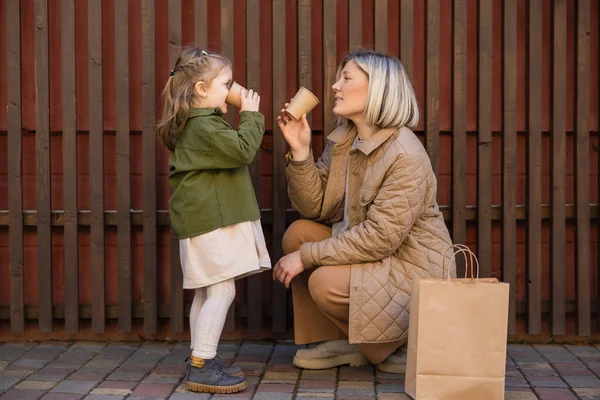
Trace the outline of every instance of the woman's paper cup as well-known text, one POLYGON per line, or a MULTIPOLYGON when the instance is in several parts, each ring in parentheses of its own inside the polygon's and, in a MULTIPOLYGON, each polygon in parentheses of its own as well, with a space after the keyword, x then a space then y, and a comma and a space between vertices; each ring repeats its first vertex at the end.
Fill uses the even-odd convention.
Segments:
POLYGON ((301 86, 296 94, 292 99, 285 111, 288 116, 296 121, 300 120, 303 114, 306 114, 319 104, 319 100, 314 94, 304 87, 301 86))
POLYGON ((241 108, 241 92, 243 88, 243 87, 236 82, 234 82, 231 87, 228 94, 226 99, 226 103, 231 105, 237 108, 241 108))

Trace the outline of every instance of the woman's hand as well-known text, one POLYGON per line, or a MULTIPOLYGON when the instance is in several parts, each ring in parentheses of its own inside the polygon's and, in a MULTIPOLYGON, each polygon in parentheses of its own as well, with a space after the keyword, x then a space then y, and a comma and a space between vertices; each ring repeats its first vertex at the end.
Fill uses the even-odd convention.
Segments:
POLYGON ((251 88, 250 90, 242 89, 241 98, 241 106, 240 111, 252 111, 257 112, 259 111, 260 97, 257 92, 254 92, 251 88))
MULTIPOLYGON (((277 122, 283 134, 286 141, 290 147, 294 160, 301 161, 307 159, 310 153, 311 129, 304 113, 299 122, 292 119, 285 113, 285 109, 280 110, 280 116, 277 117, 277 122)), ((286 102, 285 107, 286 107, 290 104, 286 102)))
POLYGON ((289 288, 292 279, 299 274, 304 271, 304 267, 302 263, 299 251, 295 251, 281 258, 277 263, 273 269, 273 280, 278 280, 288 288, 289 288))

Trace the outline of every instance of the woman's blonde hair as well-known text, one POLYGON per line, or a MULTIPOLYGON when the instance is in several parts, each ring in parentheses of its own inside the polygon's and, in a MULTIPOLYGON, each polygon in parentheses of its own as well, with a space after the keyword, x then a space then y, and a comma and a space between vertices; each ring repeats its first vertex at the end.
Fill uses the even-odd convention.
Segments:
POLYGON ((163 143, 170 151, 174 151, 177 136, 187 122, 189 109, 196 95, 195 86, 197 82, 202 81, 209 87, 213 79, 217 77, 222 69, 227 67, 231 68, 231 62, 225 56, 203 50, 198 47, 188 47, 183 50, 179 56, 161 95, 162 103, 162 117, 157 126, 157 134, 163 143))
MULTIPOLYGON (((419 108, 413 88, 404 68, 397 58, 371 50, 359 49, 346 55, 338 67, 336 80, 339 80, 343 69, 350 61, 354 61, 357 65, 368 77, 368 92, 364 112, 366 122, 381 129, 406 127, 413 128, 419 123, 419 108)), ((343 125, 348 125, 352 122, 341 117, 337 121, 343 125)))

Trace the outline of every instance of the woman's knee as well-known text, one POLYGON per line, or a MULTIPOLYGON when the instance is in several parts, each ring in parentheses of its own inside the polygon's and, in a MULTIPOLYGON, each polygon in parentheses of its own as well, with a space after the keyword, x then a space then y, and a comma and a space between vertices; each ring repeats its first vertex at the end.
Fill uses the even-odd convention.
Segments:
POLYGON ((284 254, 289 254, 293 252, 298 250, 303 243, 307 241, 306 239, 307 233, 312 229, 311 225, 314 225, 314 222, 308 220, 304 220, 300 219, 293 222, 288 228, 285 232, 282 239, 282 247, 284 254))

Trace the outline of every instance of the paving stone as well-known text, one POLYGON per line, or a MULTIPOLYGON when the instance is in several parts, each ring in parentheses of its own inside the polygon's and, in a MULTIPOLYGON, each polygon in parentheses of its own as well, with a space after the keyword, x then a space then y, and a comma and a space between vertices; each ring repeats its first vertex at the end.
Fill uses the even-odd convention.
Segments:
POLYGON ((264 392, 266 393, 256 393, 253 398, 253 400, 291 400, 293 395, 292 393, 280 393, 276 392, 272 393, 264 392))
POLYGON ((39 400, 78 400, 82 399, 83 395, 79 394, 54 393, 49 393, 45 395, 39 400))
POLYGON ((381 384, 376 386, 376 389, 377 393, 405 393, 404 384, 402 381, 402 383, 392 384, 381 384))
POLYGON ((404 374, 399 374, 389 373, 377 371, 377 378, 382 379, 380 378, 387 379, 404 379, 404 374))
POLYGON ((11 362, 12 361, 0 361, 0 371, 3 371, 11 362))
POLYGON ((537 400, 537 397, 533 391, 529 390, 521 390, 517 391, 506 391, 505 394, 505 400, 537 400))
POLYGON ((535 390, 541 400, 576 400, 576 398, 569 389, 559 388, 540 388, 535 390))
POLYGON ((49 390, 53 388, 56 384, 58 382, 37 381, 25 380, 18 384, 15 388, 18 389, 41 390, 49 390))
POLYGON ((563 378, 571 387, 576 388, 596 388, 600 387, 600 381, 597 377, 593 376, 563 376, 563 378))
POLYGON ((103 395, 102 395, 88 395, 83 398, 83 400, 121 400, 125 398, 124 396, 103 395))
POLYGON ((210 394, 202 393, 173 393, 169 398, 169 400, 207 400, 210 398, 210 394))
POLYGON ((90 392, 94 386, 95 386, 99 383, 95 381, 75 380, 65 380, 60 382, 57 386, 53 388, 51 392, 56 393, 71 393, 86 394, 90 392))
POLYGON ((296 400, 308 400, 313 399, 320 400, 333 398, 335 397, 333 393, 298 393, 296 400))
POLYGON ((541 377, 533 376, 528 378, 528 380, 533 387, 552 387, 557 388, 564 387, 568 387, 566 383, 559 377, 547 376, 541 377))
POLYGON ((109 388, 94 388, 90 393, 90 394, 95 395, 112 395, 127 396, 133 392, 129 389, 109 388))
POLYGON ((131 394, 132 397, 141 397, 145 396, 150 397, 150 396, 159 397, 168 397, 175 388, 175 384, 162 384, 144 383, 139 384, 131 394))
POLYGON ((30 375, 36 371, 34 371, 25 369, 13 370, 8 369, 1 372, 0 377, 10 378, 19 378, 21 379, 30 375))
POLYGON ((586 397, 584 398, 593 397, 600 397, 600 388, 574 388, 575 393, 580 397, 586 397))
POLYGON ((301 387, 297 390, 299 394, 302 393, 333 393, 337 390, 334 388, 308 388, 304 387, 304 388, 301 387))
POLYGON ((373 390, 374 386, 373 382, 367 381, 339 381, 338 384, 338 390, 341 389, 352 389, 369 390, 373 390))
POLYGON ((182 379, 183 375, 174 375, 154 374, 150 374, 141 382, 144 383, 154 383, 167 384, 171 384, 175 385, 176 384, 182 379))
POLYGON ((69 368, 50 367, 48 366, 38 371, 29 377, 30 380, 51 381, 60 381, 64 379, 73 372, 73 369, 69 368))
POLYGON ((294 385, 284 384, 260 384, 257 389, 257 393, 264 392, 274 392, 289 393, 293 393, 294 391, 294 385))
POLYGON ((302 379, 307 379, 328 380, 336 380, 337 374, 336 370, 332 369, 327 370, 302 370, 302 379))
POLYGON ((508 387, 520 387, 529 388, 529 384, 527 382, 524 378, 514 377, 506 377, 505 380, 505 386, 508 387))
POLYGON ((99 381, 104 379, 113 369, 111 368, 89 367, 85 367, 75 372, 68 377, 71 379, 82 380, 99 381))
POLYGON ((46 392, 42 390, 28 390, 16 389, 12 389, 4 393, 0 398, 0 400, 37 400, 41 398, 46 392))
POLYGON ((368 395, 364 394, 358 395, 354 394, 338 393, 336 397, 337 400, 373 400, 377 398, 375 394, 368 395))
POLYGON ((27 369, 34 370, 40 369, 46 365, 49 361, 48 360, 28 359, 21 358, 13 362, 8 368, 11 369, 15 369, 15 367, 23 367, 27 369))
POLYGON ((302 388, 309 388, 330 389, 334 389, 336 385, 335 381, 308 379, 301 379, 299 383, 299 387, 302 388))
POLYGON ((298 372, 266 372, 264 376, 264 379, 278 380, 293 380, 297 379, 298 375, 299 375, 298 372))
POLYGON ((22 379, 19 377, 12 377, 0 376, 0 390, 5 391, 20 381, 22 379))
POLYGON ((157 374, 172 375, 185 375, 187 368, 187 364, 162 364, 162 363, 156 367, 151 373, 157 374))

